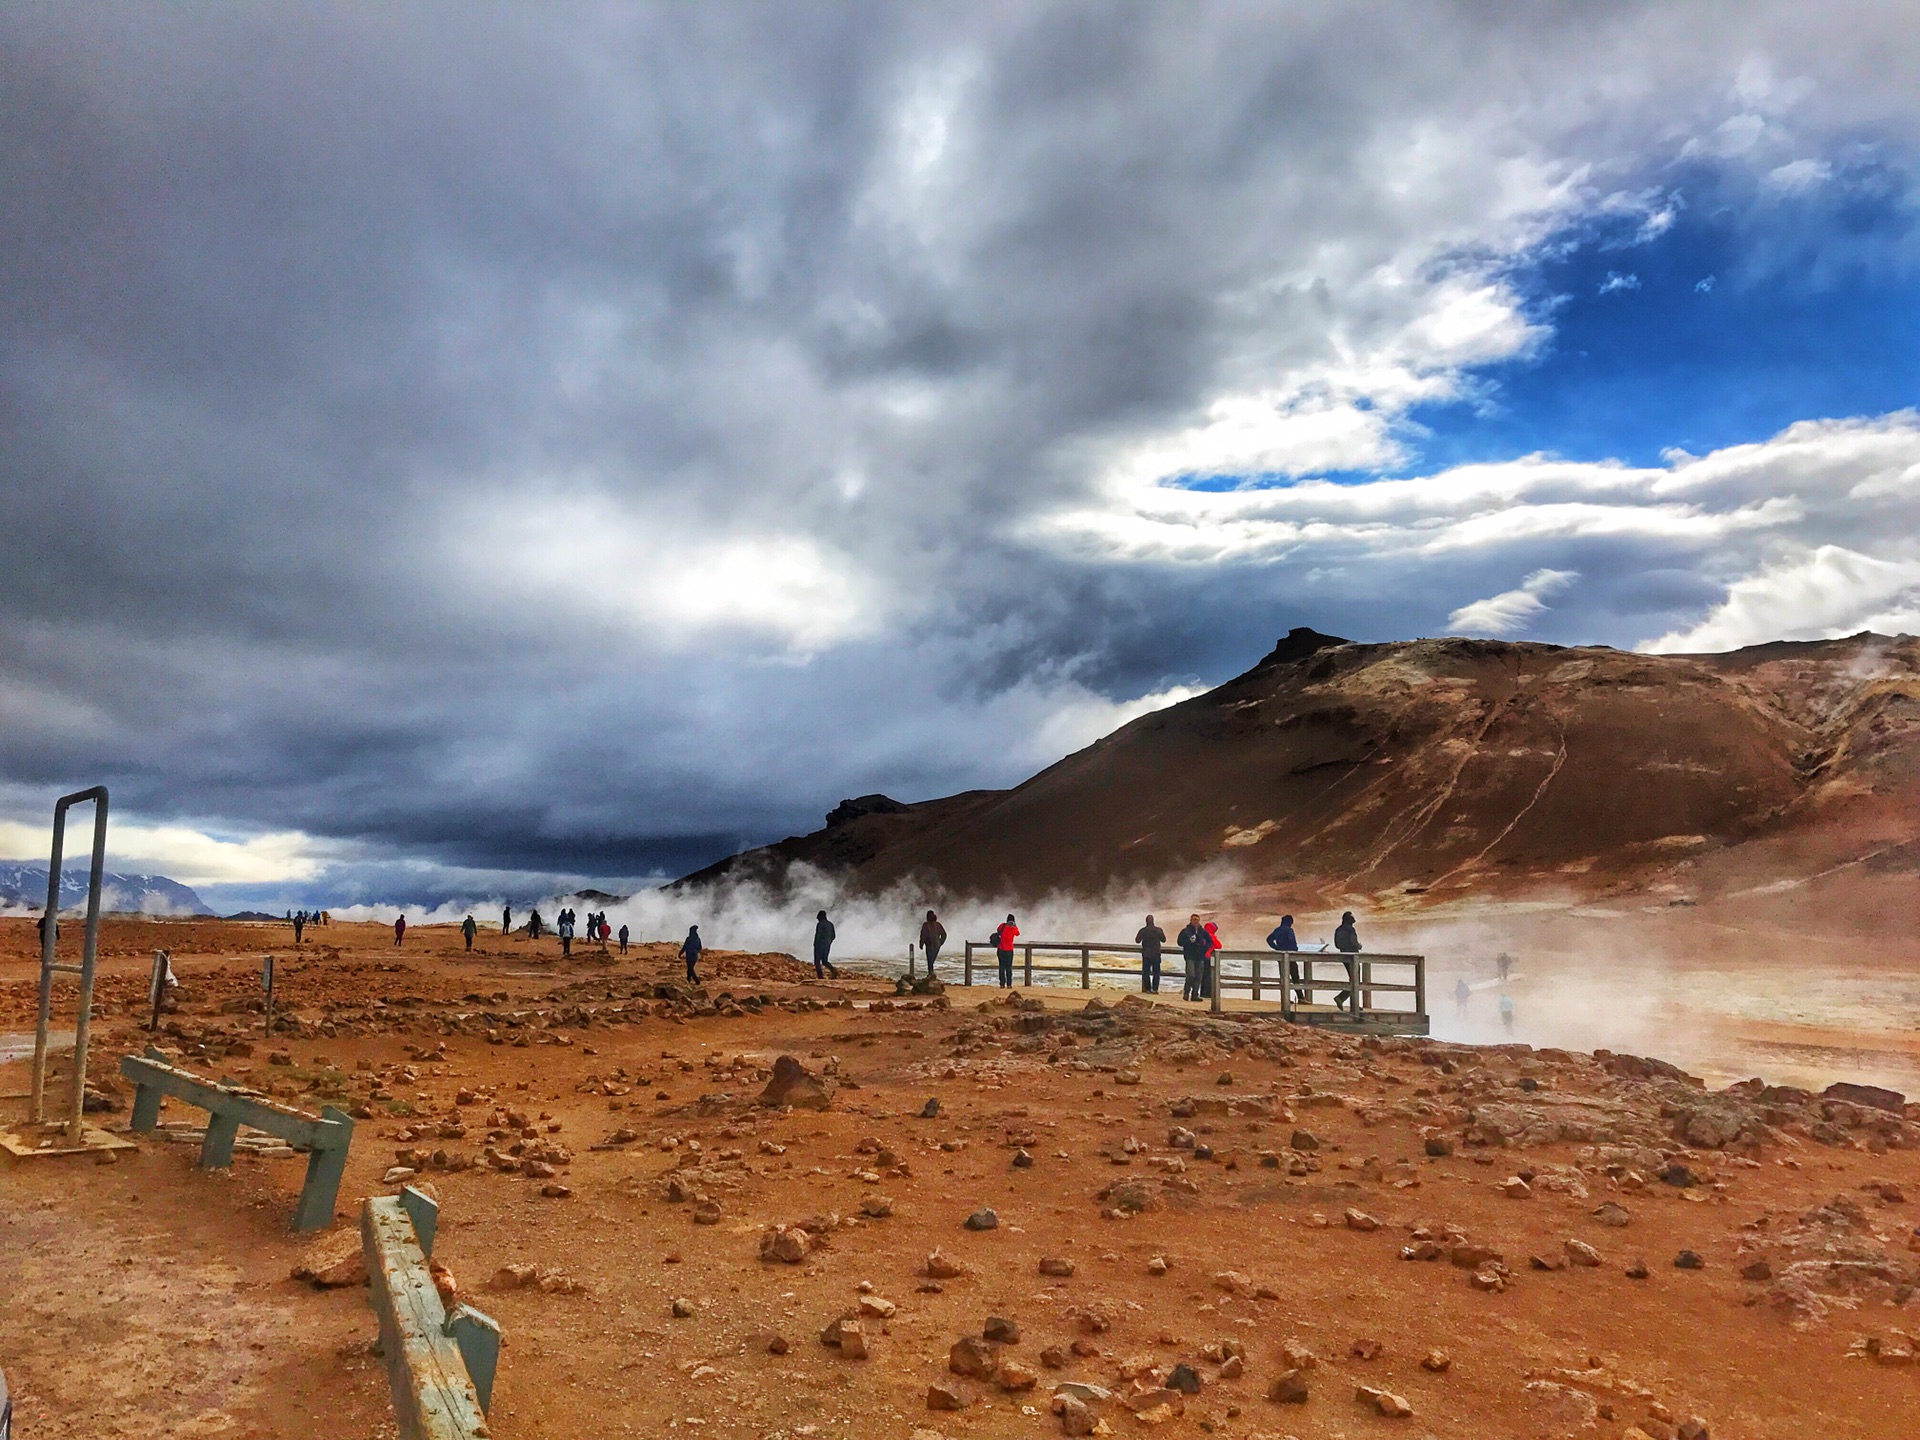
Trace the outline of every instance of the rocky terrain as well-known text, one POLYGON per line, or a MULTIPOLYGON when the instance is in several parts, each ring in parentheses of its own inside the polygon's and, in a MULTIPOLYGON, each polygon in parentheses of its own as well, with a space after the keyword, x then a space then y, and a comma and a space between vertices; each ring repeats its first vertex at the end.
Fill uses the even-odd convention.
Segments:
MULTIPOLYGON (((821 984, 785 956, 717 954, 703 986, 685 987, 663 944, 605 956, 487 935, 470 957, 450 930, 421 927, 398 953, 381 927, 333 925, 296 956, 284 926, 110 922, 95 1063, 98 1120, 125 1120, 109 1057, 144 1046, 144 955, 169 942, 182 986, 155 1039, 183 1064, 307 1106, 340 1103, 360 1117, 336 1233, 301 1241, 284 1230, 304 1162, 244 1143, 230 1172, 193 1168, 195 1112, 167 1106, 163 1134, 110 1166, 39 1160, 0 1167, 0 1358, 15 1386, 22 1437, 388 1435, 392 1424, 354 1249, 357 1197, 424 1180, 442 1199, 441 1284, 497 1316, 507 1336, 491 1429, 499 1437, 1167 1434, 1257 1437, 1889 1437, 1912 1434, 1920 1108, 1874 1086, 1706 1085, 1662 1061, 1618 1053, 1338 1038, 1248 1013, 1217 1017, 1136 996, 969 991, 905 995, 873 978, 821 984), (257 962, 277 953, 285 1031, 263 1036, 257 962)), ((0 1031, 31 1023, 31 924, 0 920, 0 1031)), ((22 1089, 19 1064, 0 1067, 0 1090, 22 1089)))
POLYGON ((909 805, 876 794, 842 803, 822 830, 739 855, 683 881, 693 888, 743 878, 779 881, 796 861, 830 872, 850 889, 878 893, 908 881, 926 894, 1020 898, 1063 892, 1094 894, 1226 865, 1234 878, 1217 885, 1251 908, 1282 894, 1293 907, 1360 897, 1491 898, 1553 887, 1596 898, 1647 888, 1682 866, 1712 862, 1752 883, 1798 879, 1832 865, 1865 864, 1911 876, 1920 869, 1920 640, 1865 634, 1837 641, 1767 645, 1720 655, 1664 656, 1463 638, 1360 645, 1297 629, 1250 671, 1201 696, 1143 717, 1008 791, 981 791, 909 805))

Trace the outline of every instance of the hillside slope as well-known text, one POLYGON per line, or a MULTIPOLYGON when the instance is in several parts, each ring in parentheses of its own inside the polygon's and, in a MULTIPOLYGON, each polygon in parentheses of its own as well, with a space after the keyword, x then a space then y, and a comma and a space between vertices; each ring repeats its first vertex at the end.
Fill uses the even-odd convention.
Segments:
POLYGON ((1650 656, 1609 650, 1455 638, 1365 645, 1296 630, 1250 671, 1199 697, 1141 718, 1006 792, 980 791, 907 806, 878 795, 843 803, 824 830, 739 855, 681 882, 698 886, 746 875, 776 880, 796 861, 834 871, 855 889, 878 891, 904 879, 950 895, 1028 897, 1056 889, 1091 893, 1229 862, 1242 892, 1324 896, 1512 891, 1555 881, 1595 894, 1738 852, 1768 873, 1850 862, 1865 854, 1913 867, 1920 791, 1920 640, 1863 635, 1842 640, 1762 646, 1722 655, 1650 656))

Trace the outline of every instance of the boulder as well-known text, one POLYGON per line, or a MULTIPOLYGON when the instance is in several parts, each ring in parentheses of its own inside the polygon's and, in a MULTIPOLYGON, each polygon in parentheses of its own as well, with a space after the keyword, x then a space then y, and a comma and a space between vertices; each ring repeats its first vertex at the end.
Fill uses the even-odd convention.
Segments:
POLYGON ((759 1104, 769 1107, 789 1106, 801 1109, 824 1110, 830 1107, 832 1095, 822 1081, 810 1072, 793 1055, 782 1055, 775 1061, 771 1077, 759 1097, 759 1104))

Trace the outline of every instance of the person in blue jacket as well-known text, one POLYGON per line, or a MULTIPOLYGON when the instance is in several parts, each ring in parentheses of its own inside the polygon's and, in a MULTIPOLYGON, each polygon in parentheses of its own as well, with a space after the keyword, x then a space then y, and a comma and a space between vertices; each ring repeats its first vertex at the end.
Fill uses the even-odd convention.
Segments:
POLYGON ((1308 1003, 1310 996, 1308 990, 1300 984, 1302 978, 1299 960, 1291 958, 1299 949, 1293 926, 1293 917, 1289 914, 1282 916, 1279 925, 1266 937, 1266 942, 1271 949, 1288 955, 1287 967, 1288 981, 1294 986, 1296 1002, 1308 1003))
POLYGON ((691 926, 679 952, 686 964, 686 978, 689 983, 699 983, 695 967, 704 948, 696 925, 691 926))

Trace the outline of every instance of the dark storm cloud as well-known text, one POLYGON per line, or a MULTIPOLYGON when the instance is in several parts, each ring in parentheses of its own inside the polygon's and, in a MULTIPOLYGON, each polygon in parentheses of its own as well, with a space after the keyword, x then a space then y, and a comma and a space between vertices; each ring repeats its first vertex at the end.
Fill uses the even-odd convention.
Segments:
MULTIPOLYGON (((1496 274, 1581 213, 1638 194, 1677 133, 1719 134, 1754 48, 1821 38, 1788 9, 1730 37, 1714 8, 1448 7, 859 6, 152 6, 11 8, 0 19, 0 767, 21 794, 104 776, 140 814, 310 835, 475 871, 641 875, 811 823, 840 794, 885 787, 916 794, 1012 780, 1049 757, 1032 737, 1061 712, 1233 673, 1295 622, 1370 638, 1420 631, 1556 559, 1529 540, 1385 570, 1340 539, 1236 542, 1217 515, 1181 520, 1213 560, 1102 527, 1134 519, 1139 496, 1114 480, 1156 443, 1225 472, 1359 470, 1400 458, 1407 404, 1459 392, 1471 367, 1526 353, 1529 323, 1496 274), (1250 394, 1264 407, 1252 442, 1207 431, 1210 404, 1250 394)), ((1699 616, 1686 538, 1625 545, 1580 536, 1584 634, 1630 643, 1699 616)), ((1876 43, 1894 96, 1912 61, 1885 9, 1861 8, 1846 45, 1805 62, 1824 87, 1876 43)), ((1856 90, 1802 129, 1873 123, 1881 114, 1856 90)))

